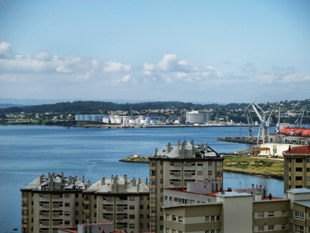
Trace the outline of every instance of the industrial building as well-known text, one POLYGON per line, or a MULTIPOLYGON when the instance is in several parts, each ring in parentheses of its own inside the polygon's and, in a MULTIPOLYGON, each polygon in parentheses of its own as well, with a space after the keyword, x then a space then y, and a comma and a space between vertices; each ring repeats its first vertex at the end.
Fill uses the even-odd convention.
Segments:
POLYGON ((193 124, 201 124, 206 123, 211 121, 211 112, 203 112, 195 111, 191 111, 186 113, 186 123, 193 124))
POLYGON ((310 188, 310 145, 306 146, 303 146, 291 148, 291 147, 286 151, 283 152, 284 160, 284 192, 292 188, 310 188))
POLYGON ((199 145, 195 145, 193 140, 189 142, 184 141, 180 144, 180 140, 177 145, 171 145, 170 143, 158 151, 156 148, 154 156, 149 157, 150 163, 150 216, 151 232, 162 232, 164 228, 163 225, 163 213, 162 209, 164 202, 164 188, 169 188, 186 187, 187 183, 194 182, 215 182, 214 191, 220 191, 223 187, 223 162, 224 158, 214 151, 212 148, 205 144, 199 145))

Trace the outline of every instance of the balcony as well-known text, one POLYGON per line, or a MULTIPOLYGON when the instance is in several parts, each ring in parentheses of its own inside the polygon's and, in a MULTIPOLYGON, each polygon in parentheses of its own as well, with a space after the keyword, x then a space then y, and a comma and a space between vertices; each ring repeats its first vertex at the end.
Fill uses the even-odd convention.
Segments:
POLYGON ((49 216, 49 212, 40 212, 40 216, 43 217, 48 217, 49 216))
POLYGON ((53 208, 62 208, 63 207, 63 203, 53 203, 53 208))
POLYGON ((53 212, 53 217, 57 218, 58 217, 62 217, 63 215, 63 213, 61 212, 53 212))
POLYGON ((45 227, 49 225, 49 221, 47 220, 41 220, 40 223, 41 226, 42 224, 42 227, 45 227))
POLYGON ((63 224, 63 222, 61 221, 53 221, 53 225, 58 226, 63 224))
POLYGON ((40 207, 45 208, 49 208, 49 203, 42 203, 41 202, 40 207))

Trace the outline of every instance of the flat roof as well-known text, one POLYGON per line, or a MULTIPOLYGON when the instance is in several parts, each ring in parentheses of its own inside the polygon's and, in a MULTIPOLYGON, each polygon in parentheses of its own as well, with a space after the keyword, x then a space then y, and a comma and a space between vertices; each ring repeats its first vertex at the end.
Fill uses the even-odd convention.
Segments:
POLYGON ((294 201, 294 203, 305 206, 306 207, 310 208, 310 200, 297 200, 299 201, 294 201))
POLYGON ((252 197, 252 195, 248 193, 240 193, 232 191, 230 192, 221 192, 216 195, 216 196, 223 197, 252 197))
POLYGON ((288 193, 299 194, 306 194, 310 193, 310 189, 304 188, 296 188, 298 189, 294 188, 296 189, 291 189, 287 191, 288 193))

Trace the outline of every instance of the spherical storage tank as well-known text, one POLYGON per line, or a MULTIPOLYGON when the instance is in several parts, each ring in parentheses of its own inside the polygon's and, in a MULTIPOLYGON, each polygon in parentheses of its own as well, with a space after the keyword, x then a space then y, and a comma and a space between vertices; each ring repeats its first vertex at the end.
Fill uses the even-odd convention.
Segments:
POLYGON ((193 124, 197 123, 200 124, 205 122, 205 114, 204 112, 192 111, 191 112, 187 112, 186 115, 186 122, 189 123, 193 124))

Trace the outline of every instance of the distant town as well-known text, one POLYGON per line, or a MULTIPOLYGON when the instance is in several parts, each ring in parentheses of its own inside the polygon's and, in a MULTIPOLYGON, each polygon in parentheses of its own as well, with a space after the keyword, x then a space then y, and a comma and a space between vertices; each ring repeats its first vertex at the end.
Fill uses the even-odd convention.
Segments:
MULTIPOLYGON (((76 101, 71 102, 43 105, 16 107, 6 107, 6 105, 0 109, 0 124, 27 125, 48 125, 73 126, 84 126, 89 127, 93 126, 128 127, 177 126, 241 126, 250 124, 246 112, 249 105, 245 103, 237 104, 228 104, 224 105, 216 104, 208 104, 204 105, 198 104, 178 102, 151 102, 132 104, 117 104, 109 102, 89 101, 76 101)), ((302 114, 303 124, 310 124, 310 98, 302 101, 284 101, 272 103, 263 103, 259 105, 265 110, 272 110, 270 121, 270 125, 275 125, 280 111, 281 117, 281 122, 293 124, 302 114)), ((259 123, 259 119, 255 114, 251 117, 255 126, 259 123)), ((253 109, 249 110, 254 113, 253 109)))

